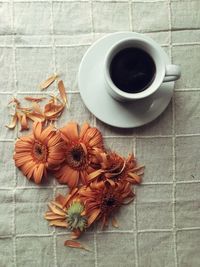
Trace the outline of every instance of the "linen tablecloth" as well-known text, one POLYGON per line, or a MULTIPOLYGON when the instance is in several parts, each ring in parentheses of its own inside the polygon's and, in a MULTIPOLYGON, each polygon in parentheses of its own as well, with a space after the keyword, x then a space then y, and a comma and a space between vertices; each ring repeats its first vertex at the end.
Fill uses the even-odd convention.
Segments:
POLYGON ((121 0, 117 1, 101 0, 94 1, 83 0, 79 1, 71 0, 0 0, 0 124, 0 155, 0 267, 16 266, 21 267, 66 267, 195 267, 200 267, 200 119, 200 0, 149 0, 133 1, 121 0), (15 139, 23 134, 17 129, 11 131, 4 127, 9 121, 8 102, 14 97, 21 99, 28 95, 32 96, 45 95, 56 91, 54 85, 42 94, 38 89, 38 84, 54 72, 59 73, 67 86, 70 106, 58 121, 57 125, 61 126, 68 121, 75 120, 81 123, 86 121, 100 128, 104 136, 107 146, 125 156, 131 152, 135 152, 139 162, 144 163, 146 167, 142 185, 135 187, 136 198, 134 202, 121 210, 117 217, 120 225, 119 229, 108 228, 105 232, 95 227, 86 233, 80 240, 91 248, 91 252, 67 248, 62 245, 69 235, 66 230, 51 228, 42 216, 47 209, 47 203, 59 192, 66 193, 67 187, 58 184, 53 178, 39 186, 27 181, 15 167, 12 159, 15 139), (115 31, 131 31, 144 32, 161 44, 174 63, 182 65, 182 77, 176 84, 173 98, 169 106, 160 117, 148 125, 137 129, 123 130, 112 128, 95 119, 82 102, 78 91, 76 75, 81 58, 90 45, 101 36, 115 31))

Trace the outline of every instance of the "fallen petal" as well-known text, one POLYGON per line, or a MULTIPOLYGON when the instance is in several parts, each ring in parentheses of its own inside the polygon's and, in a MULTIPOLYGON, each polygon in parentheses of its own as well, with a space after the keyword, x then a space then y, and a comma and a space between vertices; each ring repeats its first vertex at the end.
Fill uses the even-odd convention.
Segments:
POLYGON ((61 79, 58 83, 58 87, 60 94, 61 98, 66 105, 67 102, 67 97, 65 89, 64 84, 62 80, 61 79))
POLYGON ((18 119, 16 114, 15 114, 12 119, 11 123, 8 125, 5 126, 10 129, 14 129, 15 128, 17 123, 17 119, 18 119))
POLYGON ((72 240, 66 240, 64 243, 64 245, 72 248, 76 248, 83 249, 89 251, 91 250, 87 248, 79 242, 72 240))
POLYGON ((43 97, 24 97, 24 99, 28 101, 39 102, 43 101, 43 100, 47 98, 43 97))
POLYGON ((26 114, 23 114, 21 117, 21 122, 20 120, 21 127, 20 131, 27 130, 29 129, 28 124, 28 123, 27 119, 26 114))
POLYGON ((55 74, 51 76, 47 79, 48 80, 43 81, 39 86, 41 90, 47 89, 58 77, 58 76, 59 75, 55 74))
POLYGON ((33 112, 29 112, 26 114, 28 118, 35 122, 44 122, 45 120, 45 119, 44 115, 33 112))
POLYGON ((33 101, 32 105, 33 107, 33 111, 40 114, 44 114, 43 113, 39 105, 36 101, 33 101))
POLYGON ((115 217, 113 217, 112 220, 112 226, 116 228, 120 227, 119 226, 115 217))

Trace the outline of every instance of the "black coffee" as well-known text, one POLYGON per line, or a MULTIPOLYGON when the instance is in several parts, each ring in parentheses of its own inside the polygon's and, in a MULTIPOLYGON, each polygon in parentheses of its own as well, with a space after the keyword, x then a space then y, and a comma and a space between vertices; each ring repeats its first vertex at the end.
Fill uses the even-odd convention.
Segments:
POLYGON ((143 50, 138 48, 125 48, 119 52, 115 55, 111 62, 110 68, 110 72, 111 78, 114 84, 121 90, 128 93, 137 93, 145 90, 153 81, 156 69, 154 62, 150 55, 143 50))

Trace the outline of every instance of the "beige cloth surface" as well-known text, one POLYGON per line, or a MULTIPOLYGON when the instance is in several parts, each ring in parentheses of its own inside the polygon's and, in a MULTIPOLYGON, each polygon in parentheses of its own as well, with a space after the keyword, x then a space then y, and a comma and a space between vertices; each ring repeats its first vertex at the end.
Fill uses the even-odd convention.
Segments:
MULTIPOLYGON (((109 1, 105 0, 89 1, 10 0, 0 0, 0 105, 1 122, 0 133, 0 149, 1 153, 0 166, 0 267, 16 266, 21 267, 80 267, 200 267, 200 98, 200 0, 124 1, 109 1), (91 252, 70 249, 63 246, 63 242, 68 236, 66 230, 60 230, 49 227, 43 216, 47 208, 47 203, 59 192, 66 192, 66 188, 59 185, 53 179, 39 187, 27 181, 15 167, 12 159, 14 144, 16 137, 22 135, 18 130, 10 131, 3 126, 9 122, 7 103, 14 96, 21 98, 28 95, 34 96, 43 94, 37 89, 38 83, 53 72, 61 73, 63 79, 68 88, 70 110, 65 112, 58 122, 58 127, 72 119, 81 123, 86 120, 93 125, 97 125, 103 133, 107 145, 125 156, 133 150, 140 162, 146 165, 145 174, 142 185, 136 188, 136 201, 118 213, 119 229, 108 228, 104 233, 95 228, 83 236, 82 241, 91 248, 91 252), (82 102, 77 88, 76 75, 81 58, 89 46, 100 37, 114 31, 133 31, 144 32, 161 44, 174 62, 182 66, 182 77, 176 84, 173 99, 165 112, 155 121, 139 129, 122 130, 109 127, 94 118, 87 110, 82 102)), ((56 90, 52 86, 44 95, 56 90)))

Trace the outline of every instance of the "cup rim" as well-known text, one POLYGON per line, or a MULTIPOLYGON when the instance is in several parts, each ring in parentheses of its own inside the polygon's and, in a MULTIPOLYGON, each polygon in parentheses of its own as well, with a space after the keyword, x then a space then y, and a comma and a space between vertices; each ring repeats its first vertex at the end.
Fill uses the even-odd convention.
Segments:
MULTIPOLYGON (((117 42, 117 43, 113 44, 106 54, 104 64, 104 76, 109 87, 119 96, 124 98, 125 99, 130 100, 141 99, 149 96, 155 92, 159 88, 163 81, 165 74, 165 65, 163 60, 161 56, 160 55, 160 47, 153 41, 155 40, 146 39, 144 35, 144 37, 135 36, 137 37, 126 38, 117 42), (132 42, 132 41, 136 41, 136 42, 144 44, 154 50, 155 54, 157 55, 156 59, 149 53, 152 58, 154 61, 156 67, 156 71, 155 76, 149 87, 143 91, 136 93, 128 93, 123 91, 116 86, 113 82, 110 76, 110 69, 109 71, 111 61, 113 56, 113 52, 123 45, 124 44, 132 42), (156 74, 158 70, 158 64, 159 66, 159 75, 156 74)), ((123 48, 128 47, 133 47, 135 46, 128 45, 123 48)), ((144 49, 143 50, 148 53, 149 52, 144 49)), ((119 48, 119 50, 117 52, 121 50, 119 48)))

